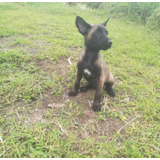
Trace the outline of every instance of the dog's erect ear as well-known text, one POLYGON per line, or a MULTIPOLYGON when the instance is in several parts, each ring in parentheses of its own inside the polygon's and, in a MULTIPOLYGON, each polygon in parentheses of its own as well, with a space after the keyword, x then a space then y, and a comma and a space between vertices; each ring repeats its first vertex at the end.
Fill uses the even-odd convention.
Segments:
POLYGON ((81 18, 82 17, 77 16, 76 19, 76 25, 79 31, 82 35, 86 35, 89 31, 91 29, 91 25, 86 22, 86 21, 81 18))
POLYGON ((110 18, 110 17, 103 23, 101 24, 105 26, 106 26, 106 25, 108 22, 110 18))

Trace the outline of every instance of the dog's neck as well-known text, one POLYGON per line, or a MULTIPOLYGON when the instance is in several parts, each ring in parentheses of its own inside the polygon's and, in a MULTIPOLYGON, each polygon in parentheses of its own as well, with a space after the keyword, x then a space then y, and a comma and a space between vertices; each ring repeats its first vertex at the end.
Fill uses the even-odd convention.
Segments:
POLYGON ((85 58, 88 59, 92 60, 96 60, 98 56, 99 50, 93 49, 94 48, 89 48, 85 46, 84 48, 85 54, 85 58))

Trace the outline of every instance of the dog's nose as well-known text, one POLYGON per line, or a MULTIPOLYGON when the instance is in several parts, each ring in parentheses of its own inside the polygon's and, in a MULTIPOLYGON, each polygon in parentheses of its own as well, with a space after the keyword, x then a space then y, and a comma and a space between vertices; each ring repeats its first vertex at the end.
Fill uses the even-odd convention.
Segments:
POLYGON ((108 43, 108 44, 111 48, 112 42, 112 40, 109 40, 108 43))

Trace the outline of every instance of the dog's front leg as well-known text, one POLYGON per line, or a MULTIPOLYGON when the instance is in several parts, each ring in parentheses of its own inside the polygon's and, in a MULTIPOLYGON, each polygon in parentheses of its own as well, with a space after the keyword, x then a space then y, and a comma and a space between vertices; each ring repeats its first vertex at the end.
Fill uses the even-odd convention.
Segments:
POLYGON ((92 108, 94 111, 100 111, 101 109, 101 103, 100 105, 101 101, 101 96, 104 84, 104 76, 100 76, 100 77, 97 82, 97 86, 95 94, 94 101, 92 108))
POLYGON ((69 92, 68 95, 71 96, 76 96, 78 92, 80 86, 80 82, 82 78, 82 71, 81 73, 78 69, 76 79, 74 86, 74 90, 69 92))

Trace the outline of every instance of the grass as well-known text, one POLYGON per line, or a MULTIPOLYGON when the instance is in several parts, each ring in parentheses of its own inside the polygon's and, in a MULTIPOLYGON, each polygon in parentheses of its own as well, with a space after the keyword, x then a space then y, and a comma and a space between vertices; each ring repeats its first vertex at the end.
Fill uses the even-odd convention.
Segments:
POLYGON ((159 101, 160 95, 160 81, 159 77, 160 73, 160 54, 159 56, 160 45, 159 32, 152 31, 143 26, 117 19, 111 18, 108 27, 109 35, 113 42, 113 47, 107 51, 102 51, 105 60, 116 79, 115 90, 117 96, 113 100, 104 92, 102 112, 98 113, 94 113, 91 109, 89 103, 92 103, 94 91, 89 91, 85 93, 80 93, 77 97, 71 98, 67 96, 68 91, 73 85, 75 77, 77 58, 83 47, 83 39, 79 33, 75 26, 75 17, 78 15, 84 18, 90 23, 101 23, 109 17, 97 10, 82 9, 80 5, 70 6, 66 3, 0 3, 0 100, 0 157, 4 158, 11 157, 17 158, 22 157, 99 157, 160 157, 160 105, 159 101), (71 58, 72 66, 68 62, 68 58, 71 58), (49 104, 54 107, 49 108, 49 104), (59 104, 57 108, 55 104, 59 104))

